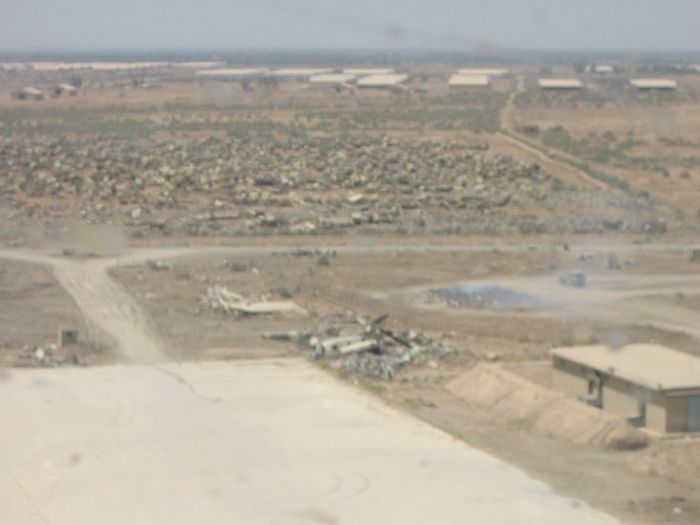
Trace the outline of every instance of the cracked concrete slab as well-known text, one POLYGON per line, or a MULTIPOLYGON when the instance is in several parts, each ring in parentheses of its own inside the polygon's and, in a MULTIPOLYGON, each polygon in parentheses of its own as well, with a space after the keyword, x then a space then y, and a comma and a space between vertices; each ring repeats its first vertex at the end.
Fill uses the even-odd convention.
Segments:
POLYGON ((304 361, 293 359, 176 364, 98 367, 87 369, 17 370, 0 381, 0 414, 20 414, 0 434, 0 521, 17 525, 144 524, 316 523, 439 524, 610 524, 616 521, 581 502, 555 494, 547 485, 504 463, 339 381, 304 361))

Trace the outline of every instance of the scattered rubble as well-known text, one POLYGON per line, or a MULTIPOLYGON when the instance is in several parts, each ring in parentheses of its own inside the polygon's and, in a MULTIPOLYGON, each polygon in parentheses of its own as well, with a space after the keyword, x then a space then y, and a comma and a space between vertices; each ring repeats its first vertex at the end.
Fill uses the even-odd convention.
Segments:
POLYGON ((58 347, 55 343, 43 345, 28 345, 24 347, 21 355, 19 365, 29 367, 42 367, 46 368, 72 366, 86 366, 86 363, 77 354, 73 353, 69 354, 67 358, 60 358, 55 355, 58 347))
POLYGON ((579 288, 583 288, 587 286, 587 282, 586 273, 578 271, 576 272, 571 272, 565 275, 559 277, 559 281, 561 285, 570 287, 579 288))
POLYGON ((349 376, 388 380, 393 378, 399 369, 409 364, 416 364, 438 368, 437 360, 457 354, 456 350, 415 331, 397 332, 381 326, 388 316, 384 315, 372 321, 367 320, 350 312, 339 315, 328 316, 322 320, 315 334, 310 337, 294 335, 296 341, 313 352, 313 358, 326 361, 349 376))
POLYGON ((174 268, 174 264, 170 261, 152 260, 147 261, 147 266, 153 270, 158 271, 169 271, 174 268))
POLYGON ((303 313, 304 311, 295 303, 291 301, 283 301, 249 300, 238 294, 229 290, 225 287, 220 285, 215 285, 208 288, 200 300, 200 305, 203 307, 213 311, 236 316, 267 314, 296 313, 303 313))

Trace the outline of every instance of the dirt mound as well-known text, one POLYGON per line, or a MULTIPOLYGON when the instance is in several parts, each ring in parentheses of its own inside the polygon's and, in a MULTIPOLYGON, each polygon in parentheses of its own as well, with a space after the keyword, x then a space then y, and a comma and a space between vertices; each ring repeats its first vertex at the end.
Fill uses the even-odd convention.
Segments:
POLYGON ((642 453, 631 458, 630 464, 635 469, 645 473, 659 475, 675 479, 680 478, 696 483, 700 472, 700 439, 664 440, 654 444, 642 453))
POLYGON ((646 446, 648 442, 647 436, 620 419, 523 379, 497 365, 482 364, 464 373, 448 384, 448 389, 459 397, 471 403, 488 408, 495 414, 506 419, 529 425, 540 430, 577 443, 616 449, 632 449, 646 446))

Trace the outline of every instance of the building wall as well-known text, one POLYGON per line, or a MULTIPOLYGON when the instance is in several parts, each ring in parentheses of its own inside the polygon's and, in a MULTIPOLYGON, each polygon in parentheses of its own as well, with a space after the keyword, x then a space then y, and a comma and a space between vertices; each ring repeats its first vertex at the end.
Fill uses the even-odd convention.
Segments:
POLYGON ((666 401, 667 413, 667 419, 666 432, 686 432, 688 427, 688 397, 685 396, 681 397, 667 397, 666 401))
POLYGON ((565 371, 554 369, 552 375, 552 385, 553 389, 568 396, 575 397, 587 394, 588 390, 588 383, 586 379, 565 371))
MULTIPOLYGON (((602 409, 623 418, 635 418, 640 416, 640 401, 646 402, 645 413, 646 419, 645 426, 659 432, 664 433, 678 426, 680 422, 679 415, 681 406, 673 405, 675 422, 667 431, 667 414, 666 397, 663 393, 655 392, 629 383, 618 378, 606 376, 603 380, 602 409)), ((576 397, 588 394, 588 378, 593 374, 593 370, 578 364, 561 359, 555 359, 553 367, 552 380, 552 388, 570 397, 576 397)))
POLYGON ((646 426, 651 429, 661 433, 666 433, 667 423, 666 410, 665 403, 660 399, 656 399, 646 405, 646 426))
POLYGON ((603 381, 602 409, 624 418, 636 418, 640 416, 640 403, 644 401, 644 392, 640 389, 632 389, 627 387, 624 382, 616 378, 608 377, 603 381))

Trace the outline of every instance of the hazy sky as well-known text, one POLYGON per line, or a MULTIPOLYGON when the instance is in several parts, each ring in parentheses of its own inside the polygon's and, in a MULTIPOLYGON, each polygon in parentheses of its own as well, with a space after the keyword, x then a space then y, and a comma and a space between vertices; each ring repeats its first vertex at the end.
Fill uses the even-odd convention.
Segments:
POLYGON ((346 0, 342 2, 331 0, 0 0, 0 49, 73 48, 192 48, 196 49, 281 48, 333 48, 530 49, 595 49, 648 50, 700 49, 700 0, 346 0))

